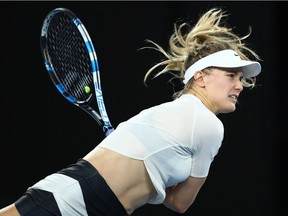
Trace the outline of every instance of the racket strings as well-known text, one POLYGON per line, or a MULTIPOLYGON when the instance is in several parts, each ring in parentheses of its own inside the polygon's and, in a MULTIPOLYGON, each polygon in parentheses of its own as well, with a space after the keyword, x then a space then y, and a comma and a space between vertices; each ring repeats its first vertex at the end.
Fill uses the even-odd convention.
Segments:
POLYGON ((54 16, 50 23, 48 31, 47 43, 47 47, 55 73, 60 81, 64 86, 68 93, 80 102, 86 102, 90 99, 94 88, 90 57, 84 42, 80 33, 75 25, 72 21, 70 17, 65 14, 59 14, 54 16), (89 92, 85 91, 87 86, 91 89, 89 92))

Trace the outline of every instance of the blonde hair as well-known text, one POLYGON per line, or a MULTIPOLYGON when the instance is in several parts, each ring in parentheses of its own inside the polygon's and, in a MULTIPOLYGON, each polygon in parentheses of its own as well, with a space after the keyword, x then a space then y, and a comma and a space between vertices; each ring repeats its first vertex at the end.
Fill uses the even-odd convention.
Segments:
MULTIPOLYGON (((200 59, 210 54, 226 49, 231 49, 237 52, 241 59, 246 60, 251 60, 250 57, 260 61, 260 57, 252 49, 248 48, 243 41, 251 34, 252 29, 249 26, 249 31, 246 35, 241 37, 232 32, 232 28, 227 27, 223 21, 223 18, 228 16, 225 12, 217 8, 212 8, 200 17, 196 25, 192 26, 185 22, 179 25, 174 24, 174 31, 169 40, 169 49, 167 52, 157 44, 150 40, 146 40, 153 45, 153 47, 143 47, 146 48, 150 48, 158 51, 164 55, 166 59, 156 64, 148 70, 144 78, 144 83, 146 84, 148 77, 152 76, 152 78, 158 77, 160 74, 169 73, 173 75, 172 79, 177 79, 182 81, 184 78, 185 71, 193 64, 200 59), (153 73, 158 67, 165 67, 154 75, 153 73)), ((188 91, 193 85, 193 79, 192 79, 179 91, 174 93, 173 97, 176 98, 188 92, 188 91)), ((251 78, 243 78, 242 82, 244 87, 254 87, 257 78, 253 77, 251 78)))

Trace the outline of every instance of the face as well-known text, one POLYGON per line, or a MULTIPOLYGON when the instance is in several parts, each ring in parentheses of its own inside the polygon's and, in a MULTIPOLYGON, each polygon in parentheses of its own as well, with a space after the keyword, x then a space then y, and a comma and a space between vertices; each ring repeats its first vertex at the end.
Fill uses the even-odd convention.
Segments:
POLYGON ((243 88, 241 81, 243 74, 240 69, 230 69, 212 68, 208 73, 204 75, 202 80, 206 97, 211 104, 213 108, 214 114, 222 113, 226 113, 233 112, 236 108, 237 100, 243 88))

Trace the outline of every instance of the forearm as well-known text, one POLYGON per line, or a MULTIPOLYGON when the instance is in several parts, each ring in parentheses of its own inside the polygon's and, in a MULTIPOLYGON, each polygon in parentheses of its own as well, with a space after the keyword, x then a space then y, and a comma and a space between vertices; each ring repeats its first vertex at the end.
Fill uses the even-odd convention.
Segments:
POLYGON ((166 195, 165 199, 163 203, 166 207, 174 211, 179 213, 183 213, 187 210, 194 200, 194 198, 192 202, 189 201, 189 203, 187 206, 187 200, 185 200, 181 198, 178 197, 181 196, 181 190, 180 192, 181 187, 174 186, 166 189, 166 195))
POLYGON ((172 210, 180 213, 184 213, 193 203, 200 189, 204 183, 206 179, 207 178, 197 178, 189 177, 187 180, 176 185, 168 188, 166 188, 166 195, 165 199, 163 203, 166 207, 172 210))
POLYGON ((165 199, 163 203, 166 207, 174 211, 178 212, 177 209, 176 207, 175 209, 174 200, 175 197, 173 191, 176 186, 171 186, 173 187, 166 188, 166 195, 165 199))

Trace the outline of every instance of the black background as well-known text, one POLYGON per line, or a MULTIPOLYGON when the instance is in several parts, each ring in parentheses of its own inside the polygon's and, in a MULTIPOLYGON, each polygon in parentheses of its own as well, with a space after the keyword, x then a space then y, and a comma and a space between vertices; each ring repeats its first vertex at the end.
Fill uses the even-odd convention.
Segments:
MULTIPOLYGON (((251 216, 287 215, 287 166, 285 148, 287 141, 287 53, 287 2, 277 1, 242 1, 238 2, 218 1, 119 2, 102 1, 72 2, 61 1, 49 2, 23 2, 0 2, 0 29, 1 109, 0 208, 18 199, 26 189, 40 179, 74 162, 87 153, 104 138, 102 131, 91 117, 65 100, 58 92, 52 83, 44 67, 40 50, 40 31, 43 20, 50 11, 57 7, 66 7, 72 10, 83 22, 91 36, 99 59, 103 94, 108 114, 114 126, 136 114, 141 110, 171 99, 172 89, 167 83, 168 77, 164 76, 149 82, 148 88, 143 85, 143 76, 150 67, 161 60, 161 56, 155 51, 138 49, 146 45, 144 39, 150 39, 166 48, 168 39, 172 32, 174 22, 180 19, 195 23, 200 14, 215 6, 220 6, 230 14, 228 22, 235 32, 241 35, 248 33, 248 25, 252 26, 252 34, 247 40, 258 52, 262 58, 263 71, 258 78, 258 86, 251 91, 245 89, 240 98, 240 103, 237 110, 231 114, 219 115, 225 126, 225 137, 221 148, 213 163, 207 180, 191 208, 183 215, 204 216, 251 216)), ((160 205, 147 205, 135 211, 134 216, 147 215, 179 215, 160 205)))

